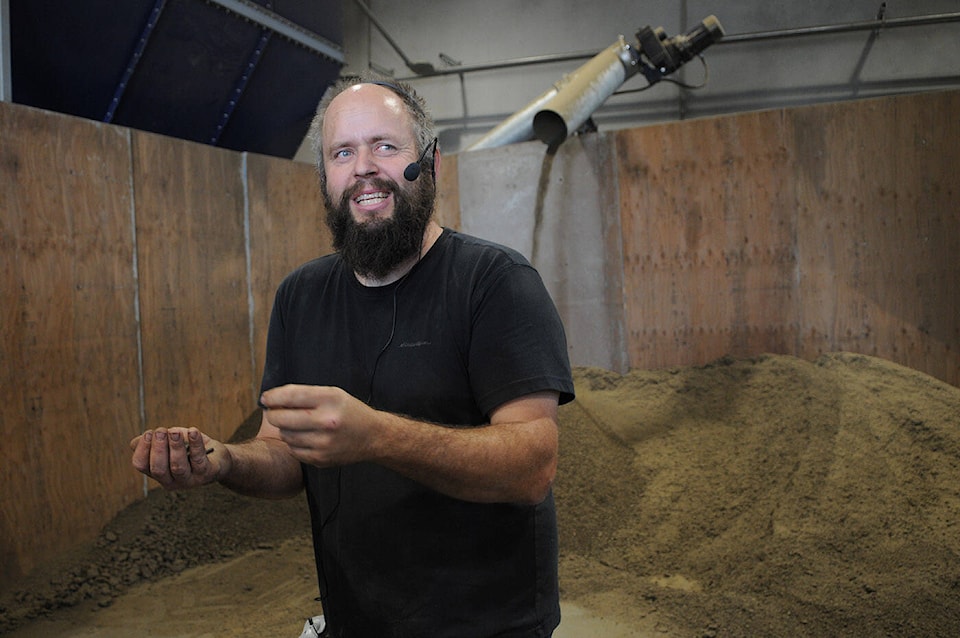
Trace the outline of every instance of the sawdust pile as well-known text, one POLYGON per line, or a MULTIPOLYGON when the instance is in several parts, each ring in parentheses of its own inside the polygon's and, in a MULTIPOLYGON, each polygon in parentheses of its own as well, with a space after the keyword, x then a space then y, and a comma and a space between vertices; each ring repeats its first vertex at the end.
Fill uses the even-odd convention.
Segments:
POLYGON ((563 412, 563 465, 556 489, 562 517, 561 542, 567 561, 566 595, 608 604, 609 612, 630 607, 637 623, 652 614, 660 627, 675 627, 671 635, 702 636, 953 635, 960 626, 960 390, 917 372, 875 358, 837 353, 811 363, 788 357, 769 356, 747 361, 724 360, 706 367, 616 375, 598 370, 579 371, 578 401, 563 412))
MULTIPOLYGON (((707 366, 617 374, 587 367, 575 370, 578 400, 561 409, 561 462, 555 489, 560 520, 562 597, 632 630, 629 635, 714 636, 952 635, 960 624, 960 389, 880 359, 835 353, 812 363, 785 356, 719 361, 707 366)), ((290 538, 308 544, 306 512, 300 499, 277 502, 251 501, 216 488, 183 494, 153 492, 148 499, 120 514, 93 547, 40 571, 26 582, 0 594, 0 634, 20 626, 28 637, 30 624, 59 618, 85 604, 91 615, 108 614, 116 598, 136 595, 138 583, 162 581, 195 565, 227 560, 245 552, 281 547, 290 538)), ((262 635, 253 621, 238 623, 230 635, 262 635)), ((234 438, 247 435, 254 416, 234 438)))

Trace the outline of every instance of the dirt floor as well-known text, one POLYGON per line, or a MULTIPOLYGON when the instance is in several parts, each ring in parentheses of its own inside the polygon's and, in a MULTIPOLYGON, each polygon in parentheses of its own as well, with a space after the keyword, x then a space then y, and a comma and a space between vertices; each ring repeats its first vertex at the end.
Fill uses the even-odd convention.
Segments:
MULTIPOLYGON (((874 357, 836 353, 812 362, 781 356, 719 361, 708 366, 616 374, 586 367, 575 371, 578 399, 561 410, 561 462, 555 489, 560 523, 563 620, 557 637, 893 636, 954 636, 960 626, 960 389, 874 357)), ((21 638, 100 636, 298 636, 306 617, 319 613, 305 507, 300 499, 275 502, 249 500, 215 487, 188 493, 154 492, 120 514, 91 546, 51 563, 0 596, 0 633, 21 638)), ((250 431, 250 421, 238 430, 238 438, 250 431)))

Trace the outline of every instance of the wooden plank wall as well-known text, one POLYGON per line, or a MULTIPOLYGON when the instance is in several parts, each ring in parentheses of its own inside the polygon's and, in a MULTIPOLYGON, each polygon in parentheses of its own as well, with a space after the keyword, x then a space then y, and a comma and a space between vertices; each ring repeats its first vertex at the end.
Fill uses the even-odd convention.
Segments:
POLYGON ((244 190, 241 155, 199 144, 172 143, 169 138, 134 131, 132 148, 143 361, 145 428, 195 425, 216 438, 228 437, 252 407, 253 372, 250 362, 244 214, 244 190))
MULTIPOLYGON (((0 102, 0 438, 0 586, 31 570, 39 560, 91 539, 115 513, 143 495, 145 482, 130 467, 127 441, 145 427, 186 423, 202 425, 216 436, 227 436, 254 408, 273 291, 290 268, 330 249, 313 167, 277 159, 236 153, 0 102)), ((651 368, 705 363, 716 357, 778 352, 812 358, 825 351, 844 350, 879 355, 960 386, 960 194, 958 190, 960 91, 679 122, 613 134, 619 179, 624 263, 624 321, 630 366, 651 368)), ((448 156, 441 165, 438 219, 459 228, 457 158, 448 156)))
POLYGON ((960 385, 960 229, 960 92, 953 92, 865 101, 834 107, 803 109, 791 114, 789 136, 797 157, 795 176, 798 199, 798 245, 801 249, 800 320, 805 337, 797 352, 810 358, 824 351, 845 350, 876 355, 925 372, 954 385, 960 385))
POLYGON ((106 521, 142 494, 142 480, 132 473, 126 443, 141 430, 136 316, 129 133, 124 130, 0 103, 0 385, 0 491, 0 585, 29 570, 41 559, 94 536, 106 521))
MULTIPOLYGON (((213 437, 228 438, 255 408, 275 287, 295 266, 332 249, 314 166, 280 159, 234 152, 0 102, 0 372, 4 396, 0 404, 0 546, 0 588, 29 571, 40 561, 91 539, 120 510, 143 496, 145 481, 131 468, 127 442, 145 428, 198 424, 213 437)), ((443 162, 438 219, 449 226, 460 224, 455 157, 443 162)))
POLYGON ((302 263, 312 258, 332 251, 332 240, 324 221, 325 213, 319 194, 319 180, 313 166, 249 154, 247 167, 250 198, 249 224, 250 236, 252 296, 255 315, 253 324, 252 347, 254 353, 255 391, 259 394, 260 376, 264 366, 267 332, 276 289, 285 275, 302 263))
POLYGON ((844 350, 880 356, 960 386, 960 188, 960 92, 952 91, 745 114, 620 131, 616 137, 624 244, 625 314, 630 367, 656 368, 703 364, 725 355, 752 356, 766 352, 791 354, 811 359, 825 352, 844 350))
POLYGON ((216 437, 228 437, 255 407, 261 362, 251 344, 265 335, 273 289, 288 269, 329 249, 322 226, 323 213, 313 168, 285 160, 242 154, 0 102, 0 364, 3 398, 0 402, 0 545, 0 588, 34 568, 38 562, 92 539, 117 512, 142 497, 147 482, 131 468, 127 442, 147 427, 197 424, 216 437))
POLYGON ((788 184, 790 157, 782 141, 782 118, 772 114, 752 114, 737 117, 697 120, 634 130, 617 136, 620 176, 627 338, 630 367, 658 368, 709 361, 725 354, 740 356, 767 350, 792 350, 797 341, 795 278, 797 257, 792 244, 796 233, 792 210, 795 204, 788 184))

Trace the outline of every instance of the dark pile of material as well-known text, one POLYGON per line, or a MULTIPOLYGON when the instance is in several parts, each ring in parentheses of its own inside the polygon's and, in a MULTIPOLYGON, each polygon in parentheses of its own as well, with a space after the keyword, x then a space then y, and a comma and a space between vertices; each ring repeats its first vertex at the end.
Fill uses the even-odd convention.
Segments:
MULTIPOLYGON (((273 501, 245 498, 219 486, 183 492, 151 491, 146 499, 124 510, 106 527, 93 544, 41 567, 26 580, 0 592, 0 635, 34 618, 50 615, 83 602, 93 601, 105 608, 137 584, 157 581, 196 566, 226 560, 252 550, 273 547, 294 536, 309 533, 309 518, 302 498, 273 501)), ((242 424, 231 440, 253 437, 260 420, 259 409, 242 424)))

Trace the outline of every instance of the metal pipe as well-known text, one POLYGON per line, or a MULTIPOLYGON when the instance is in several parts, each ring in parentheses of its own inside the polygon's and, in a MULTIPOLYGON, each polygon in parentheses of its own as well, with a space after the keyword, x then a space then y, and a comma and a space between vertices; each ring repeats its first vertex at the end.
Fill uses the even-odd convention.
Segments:
POLYGON ((12 102, 12 74, 10 37, 11 39, 9 4, 9 0, 0 0, 0 102, 12 102))
POLYGON ((498 125, 472 144, 465 150, 470 151, 498 147, 513 143, 521 142, 534 139, 533 119, 535 114, 557 94, 558 90, 556 84, 498 125))
MULTIPOLYGON (((870 31, 879 29, 909 27, 960 22, 960 12, 935 14, 832 25, 824 25, 763 32, 755 32, 727 35, 715 44, 739 44, 758 41, 859 31, 870 31)), ((550 54, 521 58, 517 58, 481 64, 460 66, 448 69, 435 69, 427 75, 433 76, 456 75, 475 72, 497 70, 519 66, 533 65, 587 59, 597 55, 599 51, 584 51, 556 54, 550 54)), ((397 78, 402 81, 407 81, 424 77, 424 75, 409 77, 397 78)))
POLYGON ((340 47, 319 35, 264 7, 248 0, 207 0, 215 4, 279 35, 305 47, 314 52, 342 65, 345 60, 344 53, 340 47))
POLYGON ((659 29, 644 28, 638 33, 639 49, 629 46, 623 36, 573 72, 565 76, 546 92, 465 150, 477 150, 528 140, 531 132, 541 141, 554 148, 564 141, 569 134, 579 129, 604 102, 630 77, 642 71, 651 84, 659 81, 700 53, 723 35, 723 29, 715 16, 709 16, 687 33, 669 38, 659 29))
POLYGON ((387 41, 398 55, 399 55, 407 67, 418 76, 437 74, 433 65, 427 62, 412 62, 388 33, 385 28, 374 15, 368 6, 361 0, 354 0, 375 27, 387 41))
POLYGON ((960 21, 960 13, 936 14, 889 19, 884 18, 866 21, 832 25, 823 25, 762 32, 753 32, 725 36, 718 44, 725 44, 750 42, 816 35, 832 34, 859 31, 873 31, 892 28, 920 26, 960 21))
POLYGON ((568 127, 575 130, 629 77, 637 73, 637 56, 621 35, 618 40, 573 72, 565 76, 542 94, 469 146, 466 150, 476 150, 492 148, 533 139, 534 135, 545 142, 559 144, 569 134, 568 127))
MULTIPOLYGON (((581 51, 558 54, 547 54, 517 58, 495 62, 470 65, 460 65, 447 69, 436 69, 428 75, 432 76, 451 75, 466 73, 478 72, 525 66, 589 59, 600 53, 596 51, 581 51)), ((403 80, 415 78, 400 78, 403 80)))
POLYGON ((639 55, 621 36, 616 42, 572 73, 563 78, 557 86, 557 94, 534 116, 532 126, 537 138, 552 147, 561 144, 570 133, 575 131, 630 77, 638 72, 639 55))

